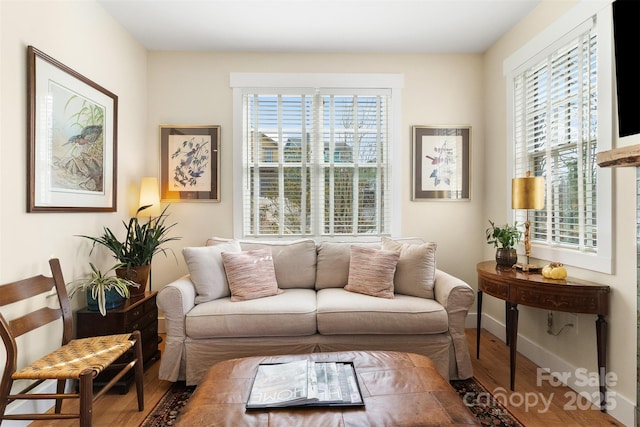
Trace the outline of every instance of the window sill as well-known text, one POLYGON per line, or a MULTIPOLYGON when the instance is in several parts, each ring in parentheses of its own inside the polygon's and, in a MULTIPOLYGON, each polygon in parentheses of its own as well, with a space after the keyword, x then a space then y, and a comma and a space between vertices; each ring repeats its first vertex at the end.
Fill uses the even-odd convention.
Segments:
MULTIPOLYGON (((531 257, 542 260, 547 260, 555 262, 560 262, 568 266, 609 274, 613 271, 611 258, 597 253, 580 252, 576 250, 556 246, 540 245, 532 244, 531 257)), ((523 248, 519 248, 519 251, 525 252, 523 248)))

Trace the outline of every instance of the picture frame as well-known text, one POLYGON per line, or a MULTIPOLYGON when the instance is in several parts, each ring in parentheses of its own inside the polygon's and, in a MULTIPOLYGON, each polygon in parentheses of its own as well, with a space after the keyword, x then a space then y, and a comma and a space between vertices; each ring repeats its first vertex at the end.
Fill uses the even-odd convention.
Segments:
POLYGON ((117 208, 117 134, 118 98, 115 94, 32 46, 27 46, 28 72, 27 85, 28 99, 27 172, 28 178, 27 201, 27 212, 115 212, 117 208))
POLYGON ((470 200, 471 192, 471 126, 412 126, 412 200, 421 201, 433 201, 440 200, 459 201, 470 200))
POLYGON ((220 202, 220 125, 160 125, 161 167, 161 200, 165 202, 220 202))

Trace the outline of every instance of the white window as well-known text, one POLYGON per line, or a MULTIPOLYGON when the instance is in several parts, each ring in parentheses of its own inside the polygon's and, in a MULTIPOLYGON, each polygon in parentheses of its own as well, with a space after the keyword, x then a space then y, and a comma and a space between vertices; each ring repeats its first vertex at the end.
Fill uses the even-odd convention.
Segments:
MULTIPOLYGON (((610 91, 603 92, 606 80, 611 85, 610 71, 603 63, 611 61, 610 47, 604 47, 611 40, 602 30, 609 31, 606 25, 597 25, 600 19, 607 20, 609 6, 605 12, 591 16, 571 31, 558 38, 510 72, 508 76, 512 105, 511 139, 513 143, 513 177, 523 177, 529 170, 532 176, 544 176, 546 185, 545 208, 530 212, 532 249, 532 256, 610 273, 611 265, 611 189, 610 178, 596 165, 596 153, 611 146, 611 126, 610 91)), ((524 224, 526 212, 515 210, 513 220, 524 224)))
MULTIPOLYGON (((241 172, 241 177, 234 177, 238 182, 236 194, 241 200, 241 222, 235 234, 245 238, 307 236, 313 237, 376 236, 393 234, 392 187, 391 181, 393 133, 393 89, 381 88, 344 87, 291 87, 289 82, 287 86, 261 87, 241 87, 246 75, 231 75, 238 105, 234 113, 242 118, 235 147, 242 161, 235 164, 241 172)), ((249 79, 260 80, 261 75, 251 75, 249 79)))

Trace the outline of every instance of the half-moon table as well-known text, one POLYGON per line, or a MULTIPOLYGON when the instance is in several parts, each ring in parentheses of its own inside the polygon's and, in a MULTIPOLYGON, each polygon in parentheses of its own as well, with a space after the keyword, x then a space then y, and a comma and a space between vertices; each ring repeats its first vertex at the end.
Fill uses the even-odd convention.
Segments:
POLYGON ((600 378, 601 411, 606 412, 606 385, 603 377, 606 373, 606 351, 607 329, 606 315, 608 315, 610 287, 582 280, 569 278, 559 280, 545 278, 539 273, 525 272, 512 268, 498 266, 493 260, 477 263, 478 286, 477 303, 477 359, 480 354, 480 339, 483 293, 487 294, 505 301, 506 341, 510 348, 510 387, 513 392, 515 385, 515 379, 518 325, 518 304, 547 310, 577 313, 596 314, 597 318, 595 324, 596 328, 598 371, 600 378))

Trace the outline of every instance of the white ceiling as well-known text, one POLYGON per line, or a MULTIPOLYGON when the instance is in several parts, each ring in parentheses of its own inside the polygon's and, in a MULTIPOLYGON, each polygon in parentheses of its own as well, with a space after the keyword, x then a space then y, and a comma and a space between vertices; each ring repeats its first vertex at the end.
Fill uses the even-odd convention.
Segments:
POLYGON ((99 0, 97 1, 143 45, 150 50, 207 51, 325 52, 436 53, 482 53, 536 6, 541 0, 99 0))

